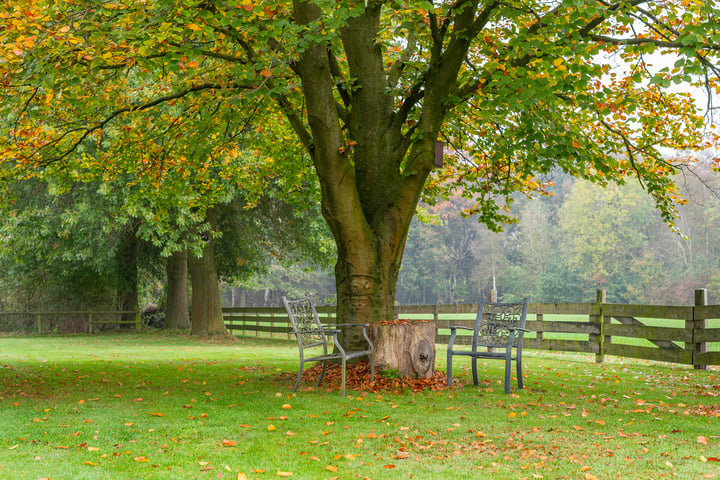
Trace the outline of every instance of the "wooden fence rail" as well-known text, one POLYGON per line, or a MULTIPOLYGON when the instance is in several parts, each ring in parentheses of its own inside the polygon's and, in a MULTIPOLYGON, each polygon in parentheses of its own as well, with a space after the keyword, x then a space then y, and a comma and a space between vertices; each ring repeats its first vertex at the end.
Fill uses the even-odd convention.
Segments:
MULTIPOLYGON (((617 356, 691 365, 699 369, 712 365, 720 365, 720 305, 705 305, 706 291, 698 288, 694 306, 629 305, 605 303, 605 291, 599 290, 596 303, 534 303, 529 305, 527 328, 534 332, 525 336, 524 348, 530 350, 594 353, 598 363, 603 362, 605 355, 617 356)), ((247 308, 223 308, 226 325, 229 330, 257 335, 281 335, 289 339, 291 331, 288 318, 283 308, 247 308)), ((449 325, 473 326, 478 304, 458 304, 454 305, 419 305, 397 306, 396 313, 399 318, 435 321, 437 330, 436 343, 444 346, 449 340, 449 325)), ((317 310, 325 324, 334 324, 335 306, 320 306, 317 310)), ((458 337, 456 343, 469 342, 469 337, 458 337)))
POLYGON ((120 325, 125 324, 134 325, 136 330, 141 330, 141 318, 138 311, 66 311, 64 312, 0 312, 0 320, 7 318, 26 318, 32 320, 38 333, 43 333, 49 331, 48 324, 59 318, 81 318, 87 321, 88 333, 93 333, 93 326, 105 324, 115 324, 120 325), (123 315, 132 315, 133 320, 122 320, 123 315))

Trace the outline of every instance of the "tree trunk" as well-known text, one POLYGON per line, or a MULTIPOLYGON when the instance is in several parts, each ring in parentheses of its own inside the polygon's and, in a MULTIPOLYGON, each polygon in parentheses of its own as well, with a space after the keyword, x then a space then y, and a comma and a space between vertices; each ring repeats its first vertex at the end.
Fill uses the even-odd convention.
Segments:
MULTIPOLYGON (((336 66, 331 62, 327 44, 308 35, 309 46, 300 53, 295 66, 301 78, 310 132, 306 131, 294 112, 284 109, 304 145, 308 148, 320 182, 322 197, 322 212, 335 238, 338 256, 335 269, 337 290, 337 323, 370 323, 393 320, 397 279, 409 227, 426 180, 434 164, 436 142, 444 113, 444 106, 437 95, 430 95, 434 88, 424 90, 424 109, 417 126, 417 138, 405 134, 406 111, 399 115, 393 110, 396 98, 389 92, 382 47, 376 41, 383 6, 379 3, 367 3, 362 13, 349 19, 341 30, 341 39, 348 61, 349 77, 353 79, 353 88, 344 92, 343 101, 348 108, 338 108, 336 66)), ((322 10, 313 2, 298 0, 293 2, 296 23, 308 26, 322 18, 322 10)), ((340 340, 344 347, 361 348, 364 342, 359 328, 344 329, 340 340)), ((433 69, 427 76, 440 78, 448 72, 433 69)))
POLYGON ((121 319, 124 321, 134 321, 138 311, 138 276, 137 253, 137 238, 134 226, 123 230, 116 258, 117 262, 117 284, 118 308, 122 311, 135 313, 123 313, 121 319))
POLYGON ((188 255, 187 250, 175 253, 167 259, 167 303, 165 323, 165 327, 171 329, 187 329, 191 327, 188 305, 188 255))
MULTIPOLYGON (((214 242, 211 232, 208 232, 201 258, 189 253, 189 259, 192 293, 191 335, 229 335, 223 319, 218 277, 215 263, 214 242)), ((214 212, 208 210, 208 219, 214 225, 214 212)))
POLYGON ((400 375, 421 378, 431 378, 434 373, 436 327, 434 322, 424 321, 410 322, 387 322, 369 325, 369 336, 375 348, 375 365, 377 369, 382 370, 396 369, 400 375))

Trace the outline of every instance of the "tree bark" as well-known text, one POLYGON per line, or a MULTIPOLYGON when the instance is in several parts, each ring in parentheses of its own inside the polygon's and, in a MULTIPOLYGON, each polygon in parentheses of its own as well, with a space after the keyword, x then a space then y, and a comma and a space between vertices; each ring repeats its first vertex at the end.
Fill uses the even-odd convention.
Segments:
POLYGON ((135 313, 124 313, 121 317, 123 321, 134 321, 139 309, 138 280, 137 247, 138 243, 135 228, 132 226, 123 230, 116 258, 117 260, 117 284, 118 308, 122 311, 135 313))
POLYGON ((187 329, 191 327, 188 305, 188 255, 187 250, 174 253, 167 260, 167 302, 165 322, 165 327, 171 329, 187 329))
MULTIPOLYGON (((213 232, 208 232, 201 258, 189 253, 189 259, 192 293, 191 335, 229 335, 223 319, 218 277, 215 262, 213 232)), ((214 226, 215 212, 211 210, 207 212, 209 220, 214 226)))
MULTIPOLYGON (((297 114, 281 105, 311 157, 319 179, 322 196, 322 212, 335 238, 338 256, 335 269, 338 301, 337 316, 339 323, 370 323, 393 320, 397 279, 409 227, 425 183, 434 165, 436 141, 448 107, 448 96, 456 84, 457 75, 473 34, 464 30, 471 27, 476 5, 472 2, 458 14, 456 29, 461 32, 446 49, 434 48, 428 72, 398 108, 393 88, 397 85, 388 77, 382 44, 378 40, 380 33, 381 2, 365 2, 339 31, 352 85, 335 94, 343 74, 335 61, 335 54, 323 38, 314 36, 314 23, 322 19, 322 12, 316 3, 305 0, 293 0, 295 22, 306 27, 308 45, 292 65, 301 78, 310 132, 306 130, 297 114)), ((363 341, 359 328, 343 331, 341 342, 353 348, 361 348, 363 341)))
POLYGON ((436 326, 434 322, 420 321, 416 322, 387 322, 369 325, 369 336, 375 348, 375 366, 379 370, 397 369, 400 375, 421 378, 430 378, 434 375, 436 326))

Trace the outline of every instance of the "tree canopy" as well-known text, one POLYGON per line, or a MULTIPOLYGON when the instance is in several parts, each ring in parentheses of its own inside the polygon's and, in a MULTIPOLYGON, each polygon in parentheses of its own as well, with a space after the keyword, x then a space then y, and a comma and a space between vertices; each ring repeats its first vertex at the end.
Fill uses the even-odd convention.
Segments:
POLYGON ((0 8, 0 83, 4 100, 0 108, 2 176, 51 174, 116 178, 129 170, 143 174, 144 195, 176 201, 170 193, 193 190, 184 203, 201 210, 217 201, 227 180, 259 191, 262 173, 282 176, 289 191, 316 186, 309 173, 312 165, 322 197, 322 212, 337 242, 338 315, 368 322, 392 316, 396 282, 411 219, 422 194, 430 200, 457 191, 472 201, 468 211, 496 230, 508 217, 506 209, 511 193, 542 191, 545 187, 536 175, 559 167, 570 174, 602 183, 638 178, 671 223, 678 194, 671 177, 682 161, 665 161, 661 148, 696 149, 716 141, 692 95, 671 89, 677 83, 702 88, 712 97, 718 90, 718 55, 720 51, 720 10, 716 1, 695 0, 559 1, 357 1, 147 0, 143 1, 7 0, 0 8), (438 139, 452 152, 438 171, 434 166, 438 139), (238 155, 239 143, 254 149, 255 156, 238 155), (206 169, 220 169, 217 182, 202 174, 206 169))

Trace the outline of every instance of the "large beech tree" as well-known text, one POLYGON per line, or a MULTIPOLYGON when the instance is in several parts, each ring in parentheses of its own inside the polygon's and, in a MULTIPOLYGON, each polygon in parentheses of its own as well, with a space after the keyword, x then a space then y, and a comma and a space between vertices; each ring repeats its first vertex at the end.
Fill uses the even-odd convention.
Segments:
MULTIPOLYGON (((340 320, 367 323, 392 317, 396 282, 410 222, 423 193, 430 199, 459 188, 474 204, 469 210, 494 229, 507 219, 510 194, 543 190, 537 176, 556 167, 603 184, 636 176, 670 222, 676 195, 670 176, 681 164, 663 161, 658 148, 690 149, 702 145, 705 122, 691 96, 670 91, 675 83, 693 84, 716 94, 720 37, 720 11, 715 0, 412 1, 246 0, 6 0, 0 8, 0 68, 3 175, 46 174, 70 170, 81 176, 134 170, 146 173, 150 185, 180 171, 193 171, 224 161, 234 134, 253 125, 256 159, 237 168, 263 164, 293 183, 314 172, 320 187, 322 212, 337 242, 336 277, 340 320), (102 145, 103 165, 88 163, 82 152, 91 142, 102 145), (443 169, 433 170, 438 140, 448 148, 443 169), (183 144, 188 155, 169 156, 169 145, 183 144), (207 146, 203 155, 188 154, 199 143, 207 146), (125 155, 128 146, 146 154, 125 155), (305 154, 291 154, 299 144, 305 154)), ((217 202, 209 187, 195 201, 202 211, 217 202)))

